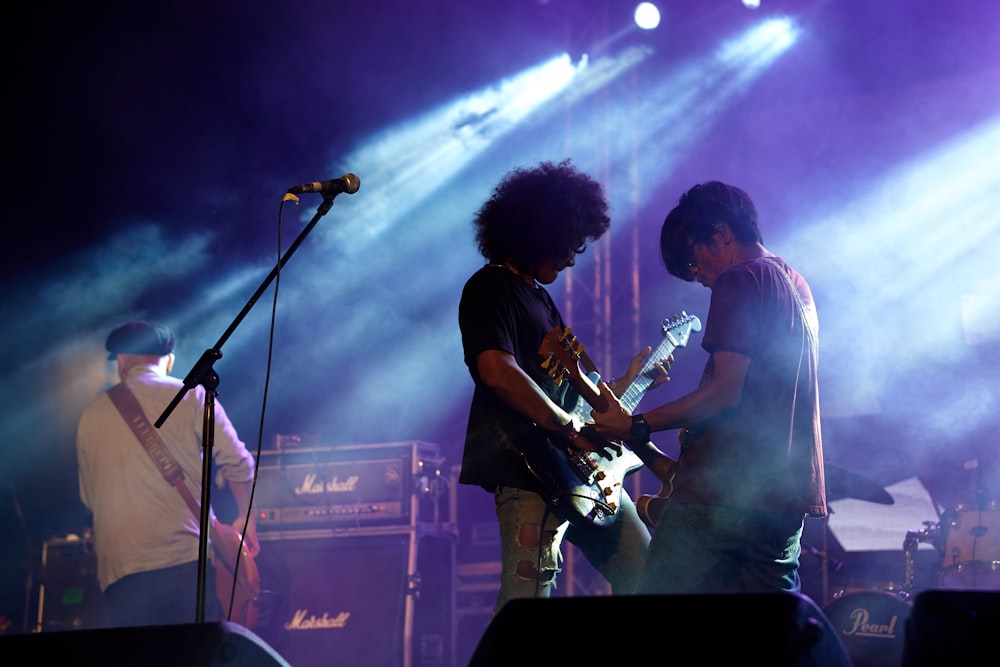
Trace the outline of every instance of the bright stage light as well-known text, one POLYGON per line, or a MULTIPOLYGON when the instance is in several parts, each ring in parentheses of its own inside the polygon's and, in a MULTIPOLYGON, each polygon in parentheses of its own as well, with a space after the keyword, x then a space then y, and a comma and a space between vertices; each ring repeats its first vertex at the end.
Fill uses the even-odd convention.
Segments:
POLYGON ((634 21, 639 28, 646 30, 650 30, 655 29, 659 25, 661 17, 658 9, 652 2, 642 2, 637 5, 634 14, 634 21))
POLYGON ((760 6, 760 0, 742 0, 742 4, 749 9, 758 9, 760 6))

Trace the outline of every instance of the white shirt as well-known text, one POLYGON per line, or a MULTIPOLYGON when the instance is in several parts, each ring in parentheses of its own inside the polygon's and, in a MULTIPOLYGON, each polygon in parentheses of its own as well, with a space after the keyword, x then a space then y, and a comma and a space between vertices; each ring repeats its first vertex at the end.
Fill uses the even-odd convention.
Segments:
MULTIPOLYGON (((166 568, 198 560, 199 517, 189 509, 177 489, 164 479, 159 469, 106 394, 102 392, 83 412, 77 427, 77 451, 81 500, 93 514, 99 585, 102 591, 120 578, 133 573, 166 568)), ((202 441, 205 389, 199 385, 188 391, 157 432, 184 472, 185 481, 196 500, 201 498, 202 441)), ((245 482, 253 479, 253 459, 217 400, 214 407, 215 434, 212 453, 219 474, 227 480, 245 482)), ((156 366, 140 366, 131 369, 125 381, 135 395, 151 424, 159 417, 183 386, 181 380, 162 374, 156 366)))

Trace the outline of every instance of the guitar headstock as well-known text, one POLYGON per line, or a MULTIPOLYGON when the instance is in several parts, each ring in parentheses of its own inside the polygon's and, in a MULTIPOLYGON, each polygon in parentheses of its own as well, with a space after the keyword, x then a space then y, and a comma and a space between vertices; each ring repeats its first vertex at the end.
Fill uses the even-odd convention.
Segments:
POLYGON ((680 314, 673 316, 662 321, 661 325, 661 329, 663 337, 669 339, 672 344, 676 347, 682 347, 686 346, 692 332, 699 332, 702 328, 702 323, 698 317, 682 311, 680 314))
POLYGON ((567 379, 572 382, 575 373, 579 376, 578 364, 585 347, 572 332, 571 326, 566 328, 554 327, 544 338, 538 351, 543 358, 541 365, 554 380, 557 386, 567 379))
POLYGON ((561 385, 563 381, 568 381, 586 403, 600 412, 607 410, 607 399, 603 397, 594 383, 598 381, 600 376, 595 370, 586 374, 581 368, 581 363, 589 370, 591 363, 584 352, 585 347, 572 332, 569 326, 563 328, 555 327, 545 336, 537 353, 542 357, 541 365, 554 380, 557 385, 561 385))

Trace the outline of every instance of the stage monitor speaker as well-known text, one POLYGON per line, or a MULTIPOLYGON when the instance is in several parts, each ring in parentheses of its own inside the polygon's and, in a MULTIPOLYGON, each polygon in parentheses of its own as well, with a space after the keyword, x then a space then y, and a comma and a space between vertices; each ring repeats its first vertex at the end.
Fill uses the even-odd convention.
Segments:
POLYGON ((495 667, 522 664, 630 664, 653 665, 699 664, 711 665, 766 664, 770 667, 851 667, 851 662, 834 629, 814 602, 804 595, 789 593, 760 594, 584 597, 510 600, 489 625, 470 661, 469 667, 495 667))
POLYGON ((960 665, 967 667, 997 664, 997 633, 1000 628, 1000 591, 933 589, 918 593, 906 625, 902 667, 927 667, 943 665, 960 665))
POLYGON ((454 660, 455 539, 452 534, 438 533, 422 534, 409 530, 367 528, 320 537, 290 537, 262 542, 258 561, 265 598, 260 621, 254 629, 295 667, 327 667, 334 664, 364 665, 368 667, 451 667, 454 660))
POLYGON ((151 667, 291 667, 282 657, 251 631, 240 625, 228 622, 214 622, 171 625, 47 632, 0 637, 0 655, 22 656, 25 662, 42 665, 92 665, 96 667, 131 667, 138 665, 151 667))

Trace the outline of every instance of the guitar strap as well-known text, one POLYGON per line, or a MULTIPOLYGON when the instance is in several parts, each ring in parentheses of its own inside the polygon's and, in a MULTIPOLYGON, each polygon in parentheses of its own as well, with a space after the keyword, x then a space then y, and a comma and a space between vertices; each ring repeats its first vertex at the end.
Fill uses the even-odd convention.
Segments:
POLYGON ((121 382, 108 390, 107 394, 144 448, 156 464, 165 480, 177 489, 195 516, 200 514, 200 506, 185 483, 183 471, 169 451, 159 434, 152 426, 135 396, 125 383, 121 382))

